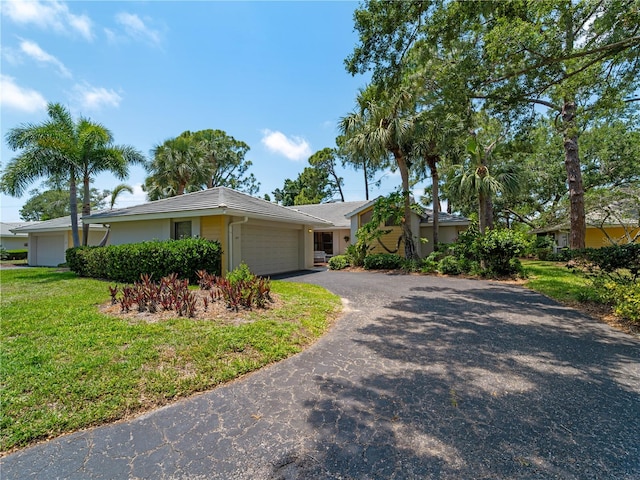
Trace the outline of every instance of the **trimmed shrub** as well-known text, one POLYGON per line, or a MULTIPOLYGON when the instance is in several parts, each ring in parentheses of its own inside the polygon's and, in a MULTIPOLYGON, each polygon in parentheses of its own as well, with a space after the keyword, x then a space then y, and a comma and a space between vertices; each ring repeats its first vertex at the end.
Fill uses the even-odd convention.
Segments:
POLYGON ((516 262, 518 256, 523 254, 526 248, 527 242, 523 234, 507 229, 494 229, 488 231, 482 236, 478 236, 475 241, 475 249, 478 254, 479 260, 484 261, 486 270, 489 275, 511 275, 520 273, 522 269, 519 261, 516 262))
POLYGON ((381 269, 398 269, 402 267, 404 259, 398 255, 394 254, 384 253, 378 253, 366 256, 364 260, 364 268, 368 270, 381 269))
POLYGON ((454 275, 459 275, 462 271, 459 262, 457 258, 453 256, 446 256, 440 260, 438 264, 438 271, 443 274, 454 275))
POLYGON ((179 240, 153 241, 102 247, 81 247, 68 249, 66 253, 67 264, 71 270, 81 276, 106 279, 121 282, 132 283, 139 279, 143 273, 159 279, 175 272, 180 278, 185 278, 195 283, 198 279, 196 271, 201 270, 206 270, 219 276, 221 263, 221 250, 219 242, 196 238, 188 238, 179 240))
POLYGON ((348 257, 345 255, 337 255, 329 258, 328 265, 329 269, 334 270, 340 270, 345 268, 350 265, 348 257))

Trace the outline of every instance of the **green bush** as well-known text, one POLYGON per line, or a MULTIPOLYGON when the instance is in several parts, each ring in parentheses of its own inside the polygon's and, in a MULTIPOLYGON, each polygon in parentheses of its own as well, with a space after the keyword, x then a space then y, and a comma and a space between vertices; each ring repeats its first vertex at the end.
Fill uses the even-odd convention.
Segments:
POLYGON ((364 262, 364 268, 368 270, 383 269, 398 269, 402 267, 404 258, 398 255, 394 254, 384 253, 378 253, 376 254, 371 254, 365 257, 364 262))
POLYGON ((241 282, 251 282, 255 280, 256 276, 252 273, 247 265, 242 261, 241 264, 233 270, 226 274, 226 279, 231 283, 232 287, 241 282))
POLYGON ((102 247, 81 247, 68 249, 66 253, 67 264, 71 270, 81 276, 106 279, 121 282, 132 283, 139 279, 142 274, 148 274, 158 279, 175 272, 180 278, 187 278, 193 282, 197 282, 197 270, 206 270, 219 276, 221 267, 221 250, 219 242, 196 238, 188 238, 179 240, 153 241, 102 247))
POLYGON ((526 248, 527 242, 523 234, 507 229, 493 229, 488 231, 484 235, 476 237, 475 244, 475 249, 481 262, 484 262, 487 273, 491 276, 495 276, 512 275, 520 273, 522 270, 520 263, 514 261, 518 256, 523 254, 526 248))
POLYGON ((615 290, 616 288, 615 296, 616 300, 614 308, 614 312, 621 317, 631 320, 635 323, 640 324, 640 282, 636 282, 632 285, 616 285, 615 290))
POLYGON ((348 264, 354 266, 363 266, 366 255, 368 250, 368 246, 363 241, 359 241, 355 244, 349 245, 346 250, 345 255, 347 259, 348 264))
POLYGON ((4 260, 8 258, 8 254, 6 249, 1 245, 0 246, 0 260, 4 260))
POLYGON ((533 242, 532 249, 532 254, 536 256, 539 260, 544 261, 549 259, 553 252, 553 247, 554 241, 551 236, 543 235, 545 236, 537 236, 533 242))
POLYGON ((438 264, 438 271, 443 274, 454 275, 458 275, 463 272, 460 267, 459 261, 456 257, 452 256, 446 256, 440 260, 438 264))
POLYGON ((328 265, 329 269, 334 270, 340 270, 345 268, 350 265, 348 255, 337 255, 329 258, 328 265))

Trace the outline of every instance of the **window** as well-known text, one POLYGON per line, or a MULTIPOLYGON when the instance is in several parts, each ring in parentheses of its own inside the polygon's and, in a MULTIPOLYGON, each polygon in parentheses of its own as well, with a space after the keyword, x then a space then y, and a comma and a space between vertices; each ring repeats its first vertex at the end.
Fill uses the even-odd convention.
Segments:
POLYGON ((174 222, 174 234, 173 238, 177 240, 185 238, 191 238, 192 234, 192 221, 181 221, 179 222, 174 222))
POLYGON ((314 251, 323 251, 329 255, 333 255, 333 232, 314 232, 314 251))
POLYGON ((371 221, 373 214, 373 209, 371 209, 359 215, 360 223, 360 227, 371 221))

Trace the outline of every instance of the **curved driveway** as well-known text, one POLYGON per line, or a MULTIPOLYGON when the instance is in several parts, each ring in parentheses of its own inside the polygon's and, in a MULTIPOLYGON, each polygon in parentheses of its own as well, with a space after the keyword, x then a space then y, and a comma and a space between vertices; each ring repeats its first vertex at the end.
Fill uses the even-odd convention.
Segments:
POLYGON ((564 479, 640 479, 640 341, 520 287, 482 281, 432 277, 340 272, 318 272, 301 275, 290 280, 320 284, 345 298, 347 310, 330 332, 305 352, 226 385, 125 422, 79 432, 15 453, 2 459, 0 475, 3 480, 35 478, 96 479, 132 478, 149 479, 564 479))

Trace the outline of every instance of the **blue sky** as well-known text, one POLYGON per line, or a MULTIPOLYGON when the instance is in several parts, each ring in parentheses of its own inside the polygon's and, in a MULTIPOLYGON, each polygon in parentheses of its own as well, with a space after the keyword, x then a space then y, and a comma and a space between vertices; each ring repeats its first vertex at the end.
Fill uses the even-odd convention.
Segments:
MULTIPOLYGON (((358 89, 367 85, 367 76, 351 77, 344 68, 344 58, 351 53, 358 39, 353 29, 353 14, 358 2, 115 2, 3 1, 1 7, 1 97, 2 165, 15 155, 3 140, 8 130, 23 123, 46 120, 45 103, 57 101, 69 107, 76 118, 81 115, 103 124, 113 132, 116 144, 131 144, 148 156, 150 148, 186 130, 221 129, 252 147, 246 158, 254 162, 251 171, 261 184, 260 196, 282 187, 285 178, 295 178, 315 151, 335 145, 338 120, 353 110, 358 89)), ((126 183, 136 187, 133 195, 123 194, 116 205, 122 207, 146 201, 140 186, 146 175, 143 167, 133 167, 126 183)), ((346 200, 365 199, 362 173, 347 169, 339 169, 344 179, 346 200)), ((1 195, 1 221, 20 221, 18 212, 28 197, 16 198, 1 195)), ((381 188, 372 187, 371 196, 389 193, 400 183, 397 174, 384 174, 381 188)), ((108 175, 100 175, 93 184, 100 189, 113 188, 119 181, 108 175)))

